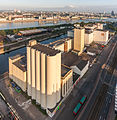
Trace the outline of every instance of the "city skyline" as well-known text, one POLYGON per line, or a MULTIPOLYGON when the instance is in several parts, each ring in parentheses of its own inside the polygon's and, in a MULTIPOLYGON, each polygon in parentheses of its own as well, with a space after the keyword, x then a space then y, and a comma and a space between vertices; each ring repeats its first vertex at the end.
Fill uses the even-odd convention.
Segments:
POLYGON ((21 1, 15 0, 11 0, 13 1, 6 0, 2 1, 0 0, 1 1, 0 8, 0 9, 4 10, 2 9, 16 9, 14 8, 19 9, 44 9, 45 7, 45 11, 48 7, 48 9, 52 10, 56 9, 55 10, 59 8, 65 8, 66 12, 68 7, 72 9, 79 10, 79 9, 83 11, 86 10, 90 11, 90 8, 92 12, 95 7, 95 10, 93 11, 108 11, 107 7, 108 8, 110 9, 108 10, 113 10, 113 8, 116 12, 117 10, 116 4, 117 6, 117 1, 115 0, 108 0, 110 1, 102 0, 95 1, 93 0, 88 0, 88 2, 85 0, 58 0, 60 1, 54 0, 42 0, 44 1, 40 0, 32 0, 34 1, 30 0, 31 1, 25 0, 26 1, 20 0, 21 1), (101 5, 101 9, 100 7, 101 5))

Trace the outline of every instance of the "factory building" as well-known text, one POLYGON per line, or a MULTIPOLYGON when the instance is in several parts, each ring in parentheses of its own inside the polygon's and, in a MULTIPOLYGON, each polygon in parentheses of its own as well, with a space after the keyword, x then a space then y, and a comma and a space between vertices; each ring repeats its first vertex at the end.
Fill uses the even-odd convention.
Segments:
POLYGON ((11 78, 25 93, 27 88, 26 79, 27 81, 26 73, 27 69, 26 71, 26 59, 24 58, 27 58, 23 55, 24 56, 17 55, 16 56, 10 57, 9 60, 9 78, 11 78))
POLYGON ((66 39, 63 39, 50 43, 49 46, 55 48, 56 50, 60 50, 62 52, 67 52, 71 51, 73 47, 72 48, 73 43, 73 39, 69 38, 64 38, 66 39))
POLYGON ((45 108, 50 108, 50 109, 55 107, 57 102, 59 102, 61 98, 61 52, 57 50, 51 48, 40 44, 39 44, 32 46, 28 46, 27 49, 27 74, 28 78, 27 79, 28 87, 27 91, 28 95, 32 97, 32 99, 35 99, 37 103, 41 104, 42 108, 47 109, 45 108))
POLYGON ((74 29, 74 46, 73 44, 74 48, 73 47, 74 51, 78 51, 78 52, 82 53, 84 49, 84 41, 85 29, 81 27, 78 27, 74 29))
POLYGON ((109 37, 109 31, 99 30, 101 29, 96 29, 96 31, 95 29, 93 33, 94 35, 93 39, 94 41, 94 42, 103 44, 107 44, 109 37))
POLYGON ((97 29, 99 29, 103 30, 103 24, 99 23, 95 24, 97 25, 97 29))
POLYGON ((93 30, 89 29, 85 29, 85 43, 84 41, 85 45, 91 44, 93 41, 93 30))
POLYGON ((67 34, 68 37, 73 38, 74 36, 74 31, 72 30, 70 31, 68 31, 67 34))
POLYGON ((80 75, 80 78, 84 77, 83 76, 87 71, 89 67, 89 61, 87 60, 82 60, 79 62, 78 60, 78 64, 76 61, 71 67, 76 74, 80 75))
POLYGON ((92 29, 90 30, 99 29, 103 30, 103 24, 99 23, 95 23, 97 24, 90 24, 83 26, 87 29, 92 29))
POLYGON ((18 35, 21 36, 25 36, 34 35, 47 32, 47 29, 32 29, 34 30, 29 30, 19 31, 18 35))
POLYGON ((70 91, 73 84, 73 70, 69 67, 65 65, 60 66, 62 67, 61 72, 61 85, 62 93, 62 97, 64 97, 68 94, 66 93, 70 93, 68 92, 70 91))

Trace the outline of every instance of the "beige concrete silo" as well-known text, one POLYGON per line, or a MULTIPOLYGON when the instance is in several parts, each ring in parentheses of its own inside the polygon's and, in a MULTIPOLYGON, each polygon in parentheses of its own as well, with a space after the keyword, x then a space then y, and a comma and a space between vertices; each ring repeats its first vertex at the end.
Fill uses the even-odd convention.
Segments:
POLYGON ((56 95, 57 93, 56 97, 56 101, 59 102, 61 98, 61 53, 58 53, 56 56, 56 71, 57 69, 56 76, 56 95))
POLYGON ((46 65, 45 67, 46 58, 44 53, 41 53, 41 102, 40 102, 42 107, 45 108, 46 108, 46 89, 45 84, 46 86, 46 79, 45 81, 46 77, 45 74, 46 76, 45 70, 46 72, 46 67, 45 69, 46 65))
POLYGON ((32 71, 32 76, 31 74, 32 78, 31 80, 32 80, 31 84, 32 82, 31 86, 32 84, 31 88, 32 86, 32 99, 36 99, 36 70, 35 72, 36 66, 36 62, 35 64, 36 56, 36 50, 35 49, 31 49, 31 59, 32 63, 31 61, 32 71))
POLYGON ((41 78, 40 80, 41 73, 39 72, 41 72, 40 67, 41 69, 41 64, 40 55, 41 57, 40 51, 36 51, 36 102, 40 104, 40 96, 41 98, 40 93, 40 82, 41 78))
POLYGON ((47 56, 47 107, 50 108, 54 108, 52 107, 56 106, 56 73, 57 72, 56 68, 57 70, 56 65, 56 56, 47 56))
POLYGON ((30 97, 32 94, 31 94, 32 92, 31 85, 32 87, 31 82, 31 70, 32 72, 31 67, 31 48, 29 47, 27 47, 27 86, 28 90, 27 88, 27 93, 30 97))

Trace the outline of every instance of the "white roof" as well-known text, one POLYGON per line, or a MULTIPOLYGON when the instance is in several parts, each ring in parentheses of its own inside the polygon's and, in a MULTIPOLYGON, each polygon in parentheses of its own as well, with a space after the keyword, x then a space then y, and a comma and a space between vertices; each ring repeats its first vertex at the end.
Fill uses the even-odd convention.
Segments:
POLYGON ((37 33, 47 31, 46 29, 33 29, 35 30, 30 30, 20 31, 20 33, 25 34, 37 33))

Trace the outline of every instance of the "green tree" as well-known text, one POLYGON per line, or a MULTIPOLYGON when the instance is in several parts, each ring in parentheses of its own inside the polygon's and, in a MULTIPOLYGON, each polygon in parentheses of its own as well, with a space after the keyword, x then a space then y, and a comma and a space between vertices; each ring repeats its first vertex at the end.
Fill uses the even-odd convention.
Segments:
POLYGON ((83 22, 81 22, 80 25, 82 27, 84 27, 85 23, 83 22))
POLYGON ((7 33, 3 30, 1 30, 0 33, 0 35, 5 36, 6 34, 7 33))

